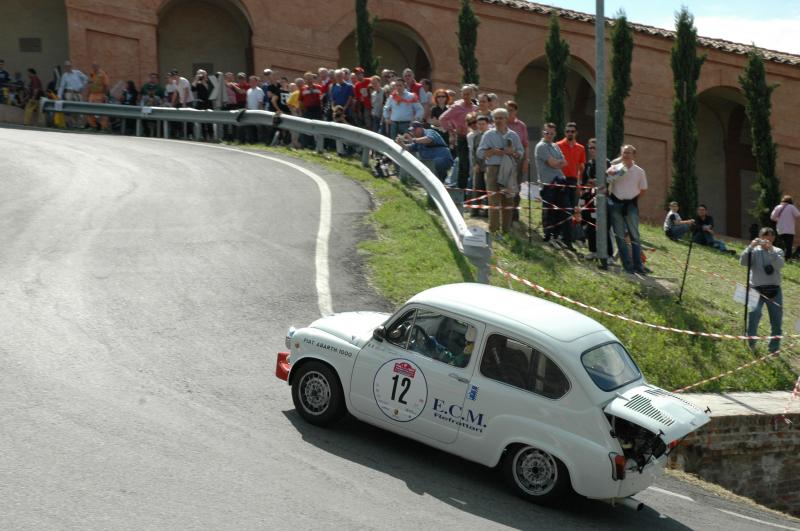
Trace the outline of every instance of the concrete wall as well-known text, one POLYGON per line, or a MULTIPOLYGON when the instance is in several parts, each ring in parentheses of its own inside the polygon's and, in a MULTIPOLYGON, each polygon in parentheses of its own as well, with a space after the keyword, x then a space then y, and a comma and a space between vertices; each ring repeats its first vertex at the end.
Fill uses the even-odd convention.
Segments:
POLYGON ((670 466, 695 474, 706 480, 720 485, 736 493, 750 498, 764 505, 798 516, 800 512, 800 431, 795 427, 800 425, 800 414, 790 414, 786 417, 794 424, 788 425, 780 415, 759 415, 714 417, 708 425, 693 433, 670 455, 670 466))
POLYGON ((67 11, 63 0, 3 0, 0 4, 0 19, 3 28, 0 32, 0 58, 5 60, 7 70, 13 75, 17 72, 21 73, 23 78, 27 83, 26 69, 35 68, 45 85, 53 78, 52 70, 54 66, 61 65, 68 55, 67 11), (41 38, 41 52, 21 52, 19 38, 41 38))

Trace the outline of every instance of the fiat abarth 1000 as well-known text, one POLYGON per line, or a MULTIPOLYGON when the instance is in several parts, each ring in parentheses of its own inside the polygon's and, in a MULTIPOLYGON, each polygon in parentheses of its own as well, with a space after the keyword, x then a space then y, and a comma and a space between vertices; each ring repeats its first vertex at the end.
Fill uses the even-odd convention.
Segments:
POLYGON ((591 318, 557 304, 519 292, 481 284, 465 283, 436 287, 415 295, 393 315, 374 312, 347 312, 324 317, 301 329, 290 328, 285 339, 289 352, 279 352, 275 374, 290 384, 295 408, 306 421, 322 427, 334 423, 347 412, 361 420, 492 468, 499 465, 511 488, 521 497, 542 503, 556 502, 573 491, 586 497, 642 507, 628 497, 649 487, 662 471, 668 453, 685 436, 710 421, 704 411, 683 398, 647 383, 628 351, 610 331, 591 318))

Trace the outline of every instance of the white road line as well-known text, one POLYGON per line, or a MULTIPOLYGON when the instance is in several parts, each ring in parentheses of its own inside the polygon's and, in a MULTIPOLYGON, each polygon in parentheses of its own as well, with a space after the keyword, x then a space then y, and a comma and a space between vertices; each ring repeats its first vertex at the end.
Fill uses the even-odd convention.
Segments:
POLYGON ((737 517, 743 519, 765 525, 777 528, 795 531, 800 530, 800 527, 791 527, 773 523, 765 521, 733 512, 717 508, 717 510, 723 513, 737 517))
POLYGON ((649 486, 647 490, 652 490, 659 493, 668 495, 683 499, 692 502, 696 501, 687 496, 653 486, 649 486))
MULTIPOLYGON (((324 179, 307 169, 293 163, 270 156, 228 147, 170 139, 166 141, 178 143, 182 145, 187 145, 218 149, 262 158, 282 164, 302 173, 310 178, 317 184, 320 194, 320 218, 316 241, 315 264, 315 280, 318 299, 318 307, 321 315, 326 316, 333 313, 331 290, 329 281, 330 277, 328 255, 332 213, 330 189, 324 179)), ((144 137, 144 139, 162 142, 166 139, 144 137)))

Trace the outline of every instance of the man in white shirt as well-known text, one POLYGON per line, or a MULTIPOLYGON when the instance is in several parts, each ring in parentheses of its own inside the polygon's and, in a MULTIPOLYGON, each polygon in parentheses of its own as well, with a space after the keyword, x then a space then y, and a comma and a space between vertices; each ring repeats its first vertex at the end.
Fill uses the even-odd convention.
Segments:
POLYGON ((621 162, 612 165, 607 171, 610 190, 608 201, 609 212, 624 270, 629 273, 646 274, 641 258, 641 242, 639 234, 639 221, 638 200, 643 197, 648 187, 645 171, 635 163, 634 158, 636 151, 634 146, 628 144, 621 147, 621 162), (630 252, 624 240, 626 231, 629 235, 631 245, 630 252))
POLYGON ((184 77, 180 76, 178 70, 172 70, 170 73, 170 82, 175 88, 173 96, 173 106, 177 108, 187 107, 191 107, 194 100, 191 88, 191 83, 184 77))
MULTIPOLYGON (((246 110, 264 110, 264 99, 265 95, 264 91, 260 86, 260 81, 258 77, 254 75, 249 77, 249 88, 246 93, 246 110)), ((239 127, 239 139, 240 143, 256 143, 259 139, 261 130, 261 126, 251 125, 239 127)))
MULTIPOLYGON (((64 71, 62 74, 58 89, 58 98, 67 101, 83 101, 82 93, 85 89, 88 82, 88 77, 80 71, 72 67, 71 61, 67 60, 64 64, 64 71)), ((79 128, 83 126, 83 115, 65 114, 67 126, 71 128, 75 127, 79 128)))

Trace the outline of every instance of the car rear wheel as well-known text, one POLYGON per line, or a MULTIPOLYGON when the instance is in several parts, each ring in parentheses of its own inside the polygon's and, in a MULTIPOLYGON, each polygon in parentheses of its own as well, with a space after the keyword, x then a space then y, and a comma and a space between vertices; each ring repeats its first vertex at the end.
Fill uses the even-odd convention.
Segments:
POLYGON ((564 464, 555 457, 548 453, 535 447, 524 445, 513 445, 508 450, 503 463, 503 470, 505 478, 516 494, 524 499, 538 503, 551 505, 561 502, 570 497, 572 490, 568 472, 564 464))
POLYGON ((316 361, 310 361, 298 368, 298 373, 293 379, 292 396, 295 407, 302 417, 309 423, 321 426, 328 426, 341 419, 345 412, 345 401, 339 380, 334 370, 326 364, 316 361))

